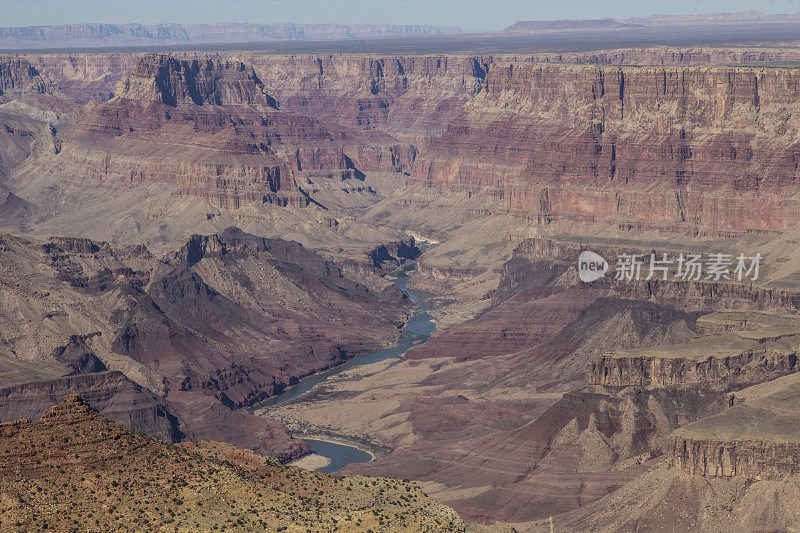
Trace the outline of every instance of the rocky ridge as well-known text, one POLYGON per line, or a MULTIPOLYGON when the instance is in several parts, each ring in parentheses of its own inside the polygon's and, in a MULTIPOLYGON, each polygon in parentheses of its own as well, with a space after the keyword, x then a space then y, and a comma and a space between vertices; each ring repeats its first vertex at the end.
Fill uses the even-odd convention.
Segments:
POLYGON ((39 418, 0 425, 0 472, 5 496, 0 505, 0 523, 5 530, 90 528, 132 530, 168 528, 191 529, 230 527, 252 530, 316 527, 323 531, 369 528, 375 531, 464 531, 464 522, 451 510, 429 499, 410 482, 387 479, 339 478, 282 466, 276 461, 222 443, 204 442, 178 447, 127 430, 101 416, 77 395, 70 395, 39 418))

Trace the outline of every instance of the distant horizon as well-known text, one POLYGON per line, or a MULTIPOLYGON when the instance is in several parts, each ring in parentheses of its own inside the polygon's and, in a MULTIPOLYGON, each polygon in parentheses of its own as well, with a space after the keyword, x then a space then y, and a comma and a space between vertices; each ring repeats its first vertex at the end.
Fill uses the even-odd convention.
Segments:
POLYGON ((224 2, 213 0, 173 0, 169 2, 154 0, 127 1, 117 0, 30 0, 26 2, 15 0, 0 0, 0 10, 4 15, 0 27, 29 27, 80 24, 204 24, 245 23, 260 24, 347 24, 456 27, 465 32, 499 31, 519 21, 535 21, 645 18, 655 16, 687 16, 711 14, 735 14, 758 12, 767 15, 795 14, 800 12, 800 0, 771 0, 767 2, 750 0, 677 0, 668 4, 657 1, 628 2, 623 0, 611 0, 601 3, 590 0, 502 0, 495 2, 472 0, 396 0, 392 1, 342 0, 335 2, 320 0, 231 0, 224 2), (218 18, 222 11, 226 20, 218 18))

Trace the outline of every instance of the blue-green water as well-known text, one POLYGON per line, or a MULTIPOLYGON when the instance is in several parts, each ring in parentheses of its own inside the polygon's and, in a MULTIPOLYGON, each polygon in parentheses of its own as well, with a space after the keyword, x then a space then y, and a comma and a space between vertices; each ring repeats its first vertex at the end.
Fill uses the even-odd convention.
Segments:
MULTIPOLYGON (((427 340, 435 329, 435 322, 422 295, 408 289, 407 283, 415 268, 415 264, 409 264, 399 271, 392 281, 412 299, 417 306, 413 315, 403 330, 400 341, 393 347, 357 356, 345 364, 308 377, 277 395, 256 406, 254 410, 290 402, 302 396, 331 377, 354 367, 393 359, 392 365, 400 361, 403 354, 410 348, 427 340)), ((356 447, 312 439, 303 439, 308 442, 313 452, 331 459, 332 464, 318 471, 330 473, 336 472, 348 464, 367 462, 371 459, 370 454, 356 447)))
POLYGON ((282 393, 269 399, 258 405, 255 409, 273 406, 291 401, 306 393, 332 376, 358 366, 369 364, 395 358, 399 362, 402 355, 410 348, 427 340, 435 329, 435 323, 421 295, 407 288, 407 283, 416 266, 412 264, 400 270, 393 282, 411 298, 417 305, 415 312, 403 330, 401 339, 398 344, 392 347, 358 356, 344 364, 303 379, 295 385, 288 388, 282 393))
POLYGON ((304 439, 309 445, 313 453, 330 458, 332 462, 326 467, 319 469, 318 472, 328 473, 332 473, 336 472, 345 466, 352 463, 361 463, 368 462, 371 458, 370 454, 352 446, 313 439, 304 439))

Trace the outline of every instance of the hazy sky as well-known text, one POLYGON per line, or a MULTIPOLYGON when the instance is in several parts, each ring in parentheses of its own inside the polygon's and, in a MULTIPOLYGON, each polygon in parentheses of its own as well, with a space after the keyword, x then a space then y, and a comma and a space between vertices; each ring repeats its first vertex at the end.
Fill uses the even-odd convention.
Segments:
POLYGON ((518 20, 577 19, 610 17, 615 18, 637 17, 663 13, 684 14, 726 11, 731 12, 755 10, 768 13, 793 13, 800 10, 800 0, 493 0, 0 0, 0 26, 48 25, 87 22, 140 23, 163 22, 203 23, 234 21, 239 22, 272 23, 277 22, 312 23, 328 22, 393 24, 429 24, 460 27, 467 31, 497 30, 507 26, 518 20))

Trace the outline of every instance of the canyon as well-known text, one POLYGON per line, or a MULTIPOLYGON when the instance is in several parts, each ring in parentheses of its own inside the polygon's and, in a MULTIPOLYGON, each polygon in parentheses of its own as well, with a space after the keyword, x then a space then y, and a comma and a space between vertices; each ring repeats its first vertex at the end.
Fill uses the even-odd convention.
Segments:
MULTIPOLYGON (((339 479, 411 479, 439 504, 426 501, 445 530, 486 527, 545 530, 602 530, 652 529, 667 516, 675 529, 789 529, 798 519, 778 502, 797 493, 798 439, 795 404, 800 323, 800 237, 797 220, 800 92, 796 49, 777 45, 758 47, 672 47, 553 52, 412 54, 270 53, 244 49, 155 52, 21 53, 0 58, 0 421, 11 434, 47 412, 98 419, 81 401, 135 433, 145 433, 205 459, 235 456, 266 469, 264 454, 285 463, 310 454, 302 434, 354 442, 376 453, 375 460, 345 466, 342 478, 300 473, 328 487, 339 479), (759 253, 765 258, 757 279, 617 279, 616 256, 759 253), (258 408, 302 379, 398 343, 415 305, 391 280, 399 268, 414 265, 409 285, 436 320, 436 332, 396 358, 352 366, 283 404, 258 408), (583 283, 576 268, 581 251, 600 254, 612 267, 603 279, 583 283), (71 392, 84 398, 55 408, 71 392)), ((521 23, 510 34, 542 28, 521 23)), ((405 517, 426 525, 425 512, 405 517)))

